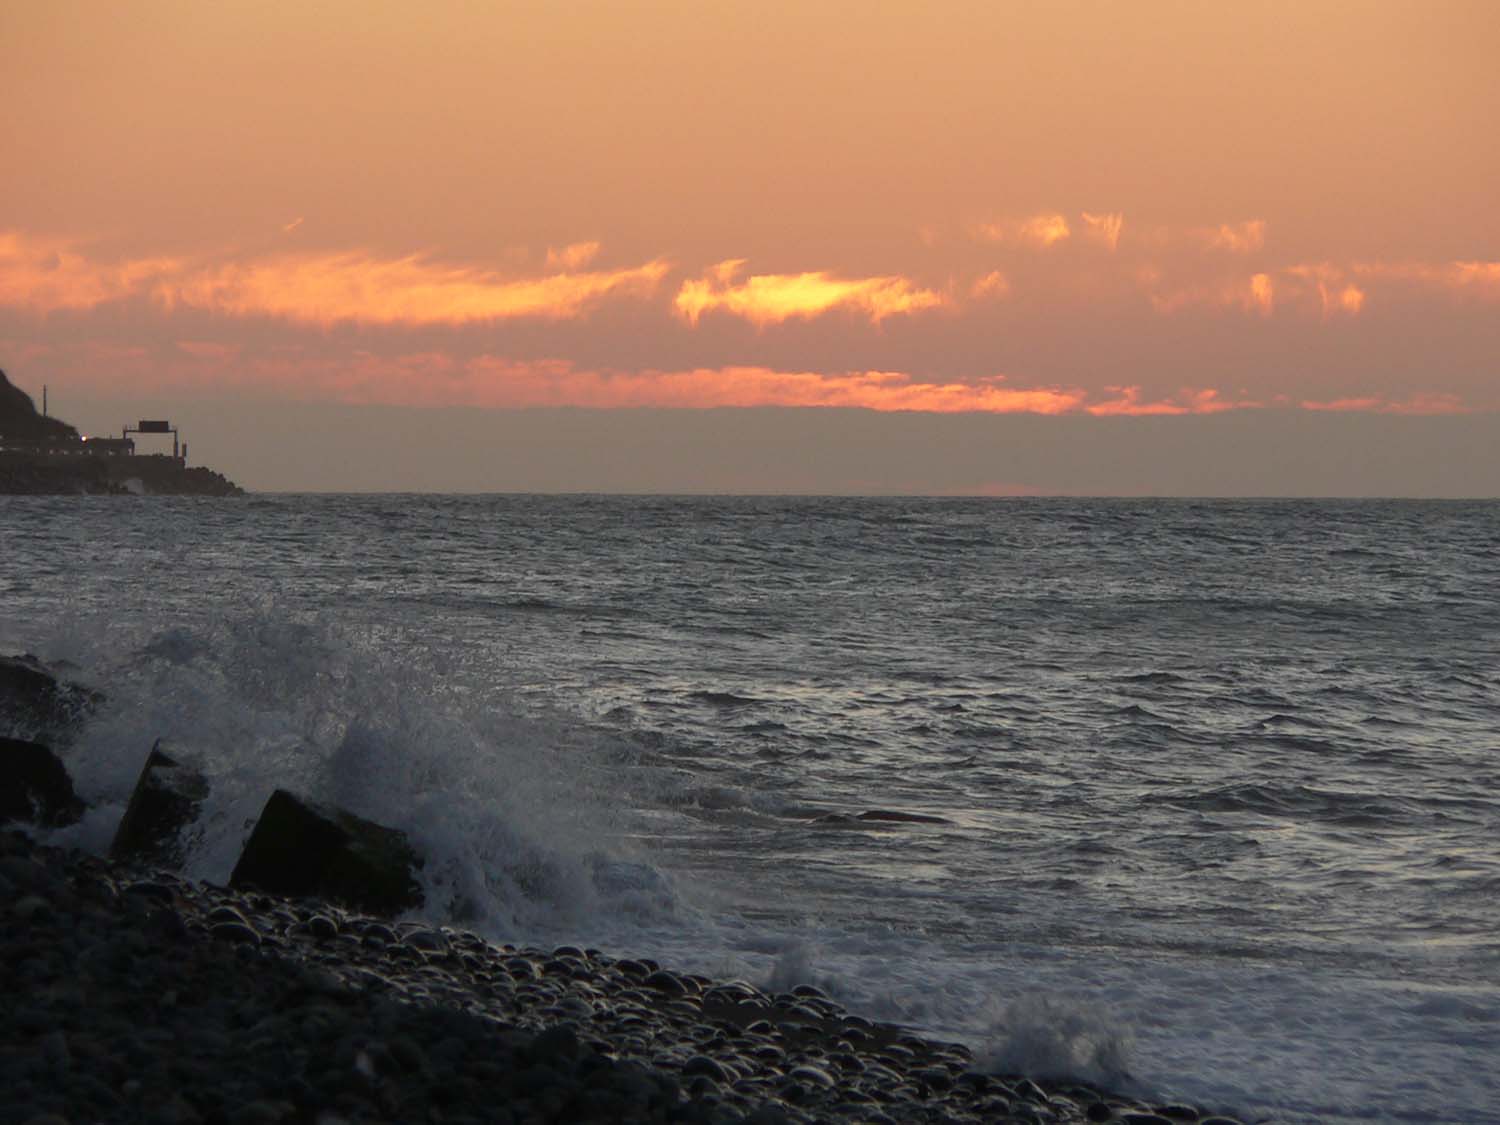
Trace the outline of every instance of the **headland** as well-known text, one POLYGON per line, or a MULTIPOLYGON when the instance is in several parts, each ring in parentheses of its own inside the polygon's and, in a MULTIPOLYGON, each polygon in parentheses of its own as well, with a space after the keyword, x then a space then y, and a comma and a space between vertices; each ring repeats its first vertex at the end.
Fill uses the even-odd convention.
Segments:
POLYGON ((0 370, 0 495, 165 495, 242 496, 244 490, 219 473, 202 466, 187 466, 187 444, 180 442, 177 430, 167 420, 141 420, 136 427, 125 427, 119 438, 94 438, 82 436, 75 427, 37 410, 33 398, 16 386, 0 370), (137 453, 133 433, 170 434, 173 453, 137 453))

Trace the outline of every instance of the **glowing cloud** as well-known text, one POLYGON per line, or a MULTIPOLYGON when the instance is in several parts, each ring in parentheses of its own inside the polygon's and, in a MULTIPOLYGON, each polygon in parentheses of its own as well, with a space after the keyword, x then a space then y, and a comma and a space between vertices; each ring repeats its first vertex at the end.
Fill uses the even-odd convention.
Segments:
POLYGON ((675 311, 695 326, 703 313, 717 309, 732 313, 760 326, 780 323, 792 318, 811 319, 838 309, 852 309, 864 313, 873 324, 893 315, 914 313, 943 305, 944 297, 897 275, 843 280, 823 271, 788 274, 752 275, 739 285, 734 282, 743 268, 744 259, 730 259, 711 268, 702 279, 685 281, 674 300, 675 311))
POLYGON ((83 310, 131 296, 157 278, 181 269, 180 260, 164 257, 132 259, 109 265, 95 263, 75 251, 70 241, 30 237, 16 232, 0 232, 0 305, 41 313, 65 310, 83 310))
MULTIPOLYGON (((387 260, 359 252, 285 255, 216 264, 192 263, 182 258, 152 257, 109 263, 93 260, 76 251, 72 243, 0 231, 0 305, 38 312, 90 309, 105 303, 149 295, 168 310, 181 305, 234 316, 269 316, 322 325, 343 321, 407 325, 475 323, 515 317, 570 318, 581 315, 607 296, 651 296, 670 268, 663 259, 617 270, 578 272, 571 270, 533 278, 514 278, 474 267, 443 265, 417 255, 387 260)), ((582 243, 549 254, 549 261, 584 263, 597 253, 598 243, 582 243)))
POLYGON ((1088 236, 1102 242, 1113 252, 1117 249, 1124 222, 1122 213, 1093 214, 1085 211, 1081 215, 1088 236))
POLYGON ((1327 401, 1304 401, 1300 403, 1303 409, 1318 411, 1380 413, 1410 415, 1447 415, 1469 413, 1468 409, 1456 395, 1445 393, 1424 393, 1414 395, 1404 400, 1390 400, 1374 396, 1345 398, 1327 401))
POLYGON ((970 287, 970 295, 977 299, 993 298, 998 299, 1008 296, 1011 291, 1010 283, 1004 274, 997 270, 989 273, 975 280, 970 287))
POLYGON ((1017 221, 1013 220, 980 222, 972 227, 972 234, 979 240, 994 242, 1018 241, 1045 248, 1070 237, 1071 230, 1065 216, 1060 213, 1050 212, 1036 215, 1017 221))
POLYGON ((1363 279, 1411 284, 1445 290, 1461 295, 1486 299, 1500 299, 1500 262, 1471 260, 1440 263, 1406 262, 1390 263, 1355 263, 1350 271, 1363 279))
POLYGON ((549 269, 576 271, 586 266, 596 258, 602 245, 597 241, 587 241, 570 244, 560 249, 548 247, 546 262, 549 269))
POLYGON ((1114 399, 1088 405, 1086 411, 1094 416, 1129 416, 1211 414, 1240 409, 1254 409, 1263 406, 1258 401, 1229 401, 1221 398, 1219 390, 1184 388, 1176 399, 1142 402, 1140 397, 1141 389, 1138 385, 1105 388, 1117 394, 1114 399))
POLYGON ((1233 253, 1250 253, 1262 249, 1265 243, 1266 221, 1257 219, 1233 224, 1224 223, 1214 228, 1201 229, 1198 233, 1198 237, 1208 249, 1225 251, 1233 253))
POLYGON ((418 325, 471 323, 522 317, 564 319, 580 316, 603 298, 618 295, 649 296, 670 268, 662 260, 620 270, 557 274, 520 280, 469 267, 444 266, 416 256, 385 260, 358 253, 284 256, 196 271, 180 280, 162 280, 152 293, 167 308, 179 305, 239 316, 269 316, 323 325, 341 322, 418 325))
POLYGON ((1270 315, 1274 308, 1274 284, 1270 275, 1263 273, 1257 273, 1251 277, 1249 285, 1249 298, 1251 305, 1263 315, 1270 315))
POLYGON ((1018 230, 1020 237, 1037 245, 1047 247, 1070 237, 1071 232, 1065 217, 1057 212, 1035 216, 1025 221, 1018 230))

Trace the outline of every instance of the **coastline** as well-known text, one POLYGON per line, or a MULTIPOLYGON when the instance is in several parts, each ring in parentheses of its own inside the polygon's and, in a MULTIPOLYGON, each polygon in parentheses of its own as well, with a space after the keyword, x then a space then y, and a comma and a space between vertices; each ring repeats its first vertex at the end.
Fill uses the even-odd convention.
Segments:
POLYGON ((0 986, 19 1003, 0 1036, 0 1082, 12 1121, 55 1124, 75 1121, 272 1122, 481 1121, 1024 1122, 1230 1125, 1184 1106, 1153 1106, 1082 1085, 976 1073, 970 1051, 850 1015, 809 985, 771 996, 743 982, 716 982, 639 960, 570 947, 544 950, 493 944, 474 934, 415 922, 388 922, 313 900, 240 892, 45 845, 12 828, 0 830, 0 986))

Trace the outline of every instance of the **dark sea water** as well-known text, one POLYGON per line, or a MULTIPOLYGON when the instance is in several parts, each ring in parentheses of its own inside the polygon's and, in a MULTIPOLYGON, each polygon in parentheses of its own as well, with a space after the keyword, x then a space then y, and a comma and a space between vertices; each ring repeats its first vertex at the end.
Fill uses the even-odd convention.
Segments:
POLYGON ((853 1009, 968 1042, 994 1065, 1055 1070, 1277 1120, 1500 1122, 1500 503, 349 496, 271 496, 229 502, 160 498, 0 498, 0 649, 71 660, 111 697, 68 763, 98 808, 63 840, 105 848, 145 752, 159 735, 202 764, 215 784, 191 873, 224 881, 250 820, 275 784, 303 788, 410 831, 428 856, 429 913, 508 941, 582 941, 758 983, 816 982, 853 1009), (928 819, 857 819, 868 811, 928 819))

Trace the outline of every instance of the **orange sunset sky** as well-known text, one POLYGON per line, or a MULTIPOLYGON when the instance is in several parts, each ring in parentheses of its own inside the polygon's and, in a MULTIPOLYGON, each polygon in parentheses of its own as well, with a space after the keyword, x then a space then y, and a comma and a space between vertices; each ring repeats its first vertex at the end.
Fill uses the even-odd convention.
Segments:
POLYGON ((815 3, 127 3, 0 0, 6 66, 0 74, 0 368, 59 415, 98 433, 154 412, 180 418, 208 462, 260 488, 1491 494, 1500 486, 1500 5, 1476 2, 815 3))

